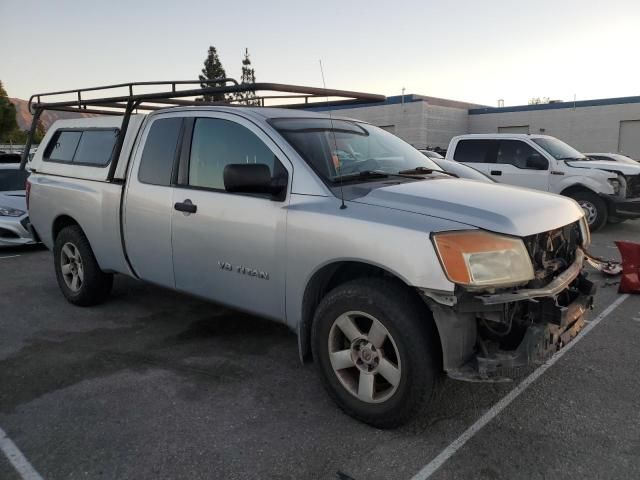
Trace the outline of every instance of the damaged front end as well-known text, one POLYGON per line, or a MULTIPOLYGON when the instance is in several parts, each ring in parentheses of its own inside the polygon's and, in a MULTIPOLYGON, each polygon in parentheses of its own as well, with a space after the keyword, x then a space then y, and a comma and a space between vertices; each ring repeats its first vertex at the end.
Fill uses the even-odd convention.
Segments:
POLYGON ((525 284, 503 288, 457 286, 454 295, 445 296, 426 291, 422 292, 433 313, 441 337, 444 369, 450 377, 461 380, 492 382, 508 380, 517 375, 520 369, 543 362, 575 337, 585 325, 585 313, 592 308, 595 285, 587 279, 583 267, 585 256, 584 249, 589 242, 588 231, 580 221, 561 228, 522 238, 533 268, 533 278, 525 284))

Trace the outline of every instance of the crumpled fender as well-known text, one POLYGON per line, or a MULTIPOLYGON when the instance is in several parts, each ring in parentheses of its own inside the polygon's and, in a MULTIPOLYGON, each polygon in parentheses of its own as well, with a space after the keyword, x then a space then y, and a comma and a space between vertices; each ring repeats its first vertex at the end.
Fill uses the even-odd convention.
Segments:
POLYGON ((619 288, 619 293, 640 293, 640 244, 626 241, 614 241, 619 250, 621 255, 622 275, 619 288))

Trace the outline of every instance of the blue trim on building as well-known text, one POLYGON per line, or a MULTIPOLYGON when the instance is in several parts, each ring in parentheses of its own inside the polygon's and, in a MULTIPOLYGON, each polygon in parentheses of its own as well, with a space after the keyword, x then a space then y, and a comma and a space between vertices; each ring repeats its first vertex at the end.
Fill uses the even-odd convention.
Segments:
POLYGON ((544 110, 567 109, 573 108, 601 106, 625 104, 631 104, 640 103, 640 96, 633 96, 629 97, 625 97, 589 100, 563 102, 557 103, 529 105, 506 107, 490 107, 471 109, 467 112, 471 115, 530 111, 544 110))
MULTIPOLYGON (((640 96, 631 96, 629 97, 624 97, 600 99, 562 102, 556 103, 502 107, 487 107, 468 109, 469 115, 531 111, 565 109, 625 104, 640 104, 640 96)), ((306 110, 318 112, 371 107, 376 106, 401 104, 404 96, 404 103, 410 103, 422 101, 429 101, 422 96, 414 94, 390 96, 383 102, 346 104, 329 107, 323 106, 321 102, 317 102, 317 106, 311 106, 304 109, 306 110)))
MULTIPOLYGON (((305 110, 317 112, 327 111, 331 110, 332 111, 344 109, 348 109, 361 108, 375 106, 399 104, 403 103, 403 97, 401 94, 396 96, 390 96, 385 99, 387 100, 383 102, 365 103, 359 103, 350 105, 348 104, 330 107, 324 106, 311 107, 305 108, 305 110)), ((404 103, 409 103, 421 101, 423 99, 412 94, 406 94, 404 97, 404 103)), ((321 105, 321 101, 316 103, 321 105)))

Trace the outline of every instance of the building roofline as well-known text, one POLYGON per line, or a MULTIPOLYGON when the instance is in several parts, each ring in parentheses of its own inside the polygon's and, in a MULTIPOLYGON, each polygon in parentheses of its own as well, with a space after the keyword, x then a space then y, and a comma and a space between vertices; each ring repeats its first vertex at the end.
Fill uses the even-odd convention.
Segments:
POLYGON ((640 103, 640 96, 630 96, 628 97, 623 97, 599 99, 563 102, 545 104, 527 105, 504 107, 487 107, 470 109, 468 114, 473 115, 528 111, 547 110, 564 109, 584 107, 589 107, 613 105, 626 104, 633 104, 640 103))
POLYGON ((392 105, 404 103, 425 102, 430 105, 464 109, 468 109, 471 107, 481 107, 481 105, 460 101, 446 99, 415 94, 407 94, 403 95, 388 96, 384 102, 373 102, 365 104, 355 104, 351 105, 347 104, 336 106, 323 106, 319 101, 317 106, 304 107, 305 110, 318 112, 331 110, 332 111, 344 109, 350 109, 388 105, 392 105))
POLYGON ((355 104, 349 105, 349 104, 333 106, 322 106, 320 101, 316 103, 321 106, 305 107, 304 110, 316 112, 327 111, 331 110, 332 111, 344 109, 350 109, 366 107, 370 107, 386 105, 401 104, 404 96, 404 103, 412 103, 424 100, 421 96, 413 94, 406 94, 404 95, 390 96, 386 98, 386 100, 382 102, 372 102, 365 105, 363 104, 355 104))

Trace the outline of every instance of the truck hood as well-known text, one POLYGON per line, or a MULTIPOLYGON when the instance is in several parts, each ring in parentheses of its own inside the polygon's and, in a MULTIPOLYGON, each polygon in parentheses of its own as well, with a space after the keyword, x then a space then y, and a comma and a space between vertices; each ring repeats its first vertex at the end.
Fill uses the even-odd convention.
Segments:
POLYGON ((558 195, 500 184, 483 183, 470 180, 447 178, 436 178, 373 189, 367 195, 353 200, 355 202, 400 210, 454 221, 494 232, 522 237, 558 228, 578 220, 583 216, 583 210, 572 200, 558 195))
POLYGON ((590 160, 586 161, 567 161, 567 165, 571 167, 588 168, 619 172, 626 175, 633 175, 640 174, 640 164, 638 165, 626 164, 621 162, 598 160, 590 160))

